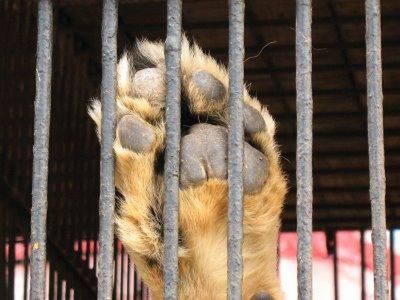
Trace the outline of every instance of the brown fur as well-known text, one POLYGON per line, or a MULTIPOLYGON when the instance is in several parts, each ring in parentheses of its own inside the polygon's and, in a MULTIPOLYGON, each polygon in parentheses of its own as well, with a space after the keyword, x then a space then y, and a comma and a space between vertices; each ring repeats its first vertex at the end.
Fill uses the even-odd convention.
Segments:
MULTIPOLYGON (((116 218, 117 234, 135 263, 141 275, 150 288, 154 299, 161 299, 163 294, 163 250, 162 231, 160 227, 163 198, 163 177, 155 171, 156 160, 163 149, 165 136, 163 104, 156 108, 143 98, 135 98, 132 89, 132 79, 135 71, 132 62, 133 58, 126 53, 120 61, 118 67, 117 102, 118 118, 126 114, 134 114, 149 124, 155 130, 157 138, 150 152, 139 154, 122 147, 117 136, 114 147, 116 158, 116 186, 123 196, 120 206, 119 214, 116 218)), ((226 299, 227 279, 227 180, 211 179, 204 184, 197 187, 180 190, 180 227, 183 243, 179 249, 179 299, 226 299)), ((286 190, 286 182, 281 169, 279 154, 274 140, 275 124, 265 107, 263 109, 257 99, 251 98, 246 90, 244 101, 259 111, 266 122, 266 129, 247 138, 262 151, 269 161, 268 177, 261 191, 254 195, 246 195, 244 201, 244 235, 243 256, 244 262, 243 299, 249 299, 259 292, 268 292, 273 299, 282 299, 283 297, 277 273, 277 245, 282 206, 286 190)), ((204 70, 210 73, 228 87, 228 76, 226 70, 216 63, 214 59, 203 53, 196 44, 191 47, 185 38, 182 45, 182 84, 191 112, 200 114, 205 113, 218 119, 222 124, 226 124, 226 99, 216 103, 207 102, 190 82, 190 76, 194 71, 204 70)), ((160 69, 165 70, 163 45, 144 40, 138 43, 139 52, 160 69)), ((94 101, 89 112, 99 128, 101 120, 100 102, 94 101)))

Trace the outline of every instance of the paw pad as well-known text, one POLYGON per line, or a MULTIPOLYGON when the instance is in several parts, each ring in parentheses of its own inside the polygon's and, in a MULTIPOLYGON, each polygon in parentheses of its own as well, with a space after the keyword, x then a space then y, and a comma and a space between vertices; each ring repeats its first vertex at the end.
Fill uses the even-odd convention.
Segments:
POLYGON ((126 115, 119 121, 117 130, 119 139, 122 147, 139 153, 149 151, 153 145, 155 140, 155 134, 151 128, 146 124, 138 118, 132 115, 126 115))
POLYGON ((204 97, 205 99, 210 100, 220 100, 224 98, 226 94, 226 90, 223 84, 219 80, 209 73, 205 71, 198 71, 193 74, 191 79, 194 85, 198 90, 204 97))
MULTIPOLYGON (((188 135, 184 136, 181 143, 181 169, 180 182, 181 188, 185 188, 198 185, 210 178, 227 179, 228 173, 227 163, 228 137, 228 133, 225 127, 206 124, 197 124, 192 127, 188 135)), ((265 182, 267 175, 268 162, 265 156, 259 151, 247 143, 244 144, 244 189, 245 193, 250 194, 258 192, 265 182)))
POLYGON ((252 299, 253 300, 272 300, 272 298, 269 294, 262 292, 263 293, 259 293, 253 296, 252 299))
POLYGON ((139 71, 135 73, 133 80, 133 84, 134 88, 135 96, 145 98, 149 100, 152 105, 157 106, 164 106, 166 94, 165 77, 164 73, 160 69, 156 68, 147 68, 139 71))
POLYGON ((243 114, 244 129, 247 134, 252 134, 265 130, 266 127, 265 122, 261 114, 254 108, 246 104, 244 106, 244 116, 243 114))

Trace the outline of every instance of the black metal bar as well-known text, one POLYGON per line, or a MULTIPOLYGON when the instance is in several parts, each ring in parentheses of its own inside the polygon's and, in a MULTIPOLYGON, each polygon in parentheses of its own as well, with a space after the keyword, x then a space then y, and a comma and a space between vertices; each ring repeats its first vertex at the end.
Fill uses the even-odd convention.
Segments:
POLYGON ((381 45, 380 1, 381 0, 365 0, 366 22, 366 46, 367 92, 368 122, 369 167, 370 177, 370 191, 372 222, 372 233, 374 264, 374 293, 375 299, 388 299, 387 270, 386 245, 386 226, 385 199, 386 185, 384 161, 383 111, 382 74, 381 45))
POLYGON ((122 246, 120 254, 120 299, 123 300, 124 298, 124 278, 125 280, 124 272, 125 270, 124 265, 125 261, 124 256, 124 249, 122 246))
POLYGON ((98 242, 95 236, 94 238, 93 236, 94 240, 94 254, 93 252, 94 258, 93 264, 93 268, 97 273, 97 263, 98 247, 98 242))
POLYGON ((35 110, 34 133, 33 160, 32 195, 31 226, 31 243, 32 247, 31 262, 31 267, 30 300, 45 299, 45 279, 46 273, 45 269, 46 257, 46 234, 47 200, 48 166, 49 144, 50 110, 51 104, 51 86, 52 64, 52 49, 53 45, 52 41, 53 29, 53 9, 51 0, 39 0, 38 5, 38 27, 37 50, 36 73, 36 87, 35 110))
POLYGON ((180 139, 181 135, 180 124, 181 114, 180 110, 181 92, 181 67, 180 63, 181 53, 182 8, 182 0, 167 0, 167 37, 165 43, 165 55, 167 86, 166 107, 166 138, 165 171, 164 175, 165 187, 164 224, 164 239, 165 243, 164 256, 164 299, 178 299, 178 228, 179 206, 179 189, 180 139))
POLYGON ((228 126, 229 131, 228 138, 228 178, 229 190, 228 213, 228 244, 227 248, 228 254, 228 299, 242 299, 243 260, 242 257, 243 233, 243 140, 244 136, 243 127, 243 90, 244 68, 243 64, 244 56, 244 0, 229 0, 229 91, 228 114, 229 123, 228 126))
MULTIPOLYGON (((29 261, 29 249, 28 251, 29 244, 27 236, 24 236, 23 244, 24 246, 24 256, 23 260, 24 270, 24 274, 23 293, 23 299, 26 300, 28 297, 28 279, 29 261)), ((1 245, 1 241, 0 243, 1 245)))
POLYGON ((339 291, 338 272, 338 266, 337 247, 337 234, 336 230, 333 234, 333 258, 334 276, 334 298, 335 300, 339 299, 339 291))
POLYGON ((57 279, 56 284, 57 294, 55 298, 54 299, 58 300, 62 300, 62 281, 61 272, 59 269, 57 272, 57 279))
POLYGON ((365 298, 365 256, 365 240, 364 235, 365 237, 365 232, 366 231, 362 230, 360 232, 360 243, 361 261, 361 300, 364 300, 365 298))
MULTIPOLYGON (((5 251, 5 299, 8 299, 10 291, 9 292, 10 279, 10 275, 9 277, 10 272, 9 255, 9 251, 5 251)), ((8 243, 9 239, 9 231, 10 215, 9 217, 6 213, 5 216, 5 225, 4 229, 5 233, 5 247, 8 243)))
POLYGON ((113 257, 114 255, 114 261, 113 278, 114 285, 113 290, 113 295, 112 299, 117 299, 117 284, 118 266, 117 260, 118 256, 118 247, 119 241, 117 240, 115 240, 114 247, 114 252, 113 257))
POLYGON ((311 4, 311 0, 296 0, 296 93, 297 121, 297 147, 296 164, 297 186, 297 224, 298 242, 297 259, 298 267, 297 271, 298 289, 298 299, 312 299, 312 203, 313 199, 312 156, 312 115, 313 111, 312 88, 312 55, 311 48, 312 44, 311 29, 312 17, 311 4))
POLYGON ((6 291, 7 287, 6 282, 6 277, 7 279, 6 272, 7 264, 6 253, 5 248, 6 250, 6 225, 7 227, 6 218, 6 206, 4 202, 5 201, 0 201, 0 298, 2 299, 6 299, 6 291))
POLYGON ((145 287, 142 279, 141 278, 140 285, 140 295, 139 299, 143 300, 144 298, 145 292, 145 288, 147 287, 145 287))
POLYGON ((71 290, 69 286, 68 281, 65 281, 65 298, 66 300, 70 300, 71 294, 71 290))
POLYGON ((49 299, 55 299, 54 294, 55 288, 54 290, 55 284, 55 273, 52 264, 50 264, 49 267, 49 299))
POLYGON ((130 293, 131 295, 131 290, 132 278, 131 274, 133 269, 133 265, 130 259, 128 254, 127 256, 127 289, 127 299, 130 300, 131 298, 130 293))
POLYGON ((138 276, 137 269, 136 271, 136 266, 134 266, 134 298, 132 299, 137 300, 138 300, 140 293, 139 295, 140 283, 138 276))
POLYGON ((101 89, 102 111, 101 136, 100 188, 99 211, 100 216, 99 233, 99 243, 100 247, 99 254, 98 287, 98 299, 111 299, 113 287, 113 261, 114 239, 114 229, 113 218, 115 205, 114 164, 113 145, 115 137, 116 115, 116 107, 115 103, 116 95, 116 74, 117 52, 117 18, 118 0, 103 0, 102 39, 102 85, 101 89))
POLYGON ((391 292, 391 300, 395 300, 395 281, 396 275, 395 264, 396 264, 394 251, 395 245, 395 234, 394 229, 391 229, 390 232, 390 272, 391 292))
POLYGON ((14 300, 14 296, 15 276, 15 268, 16 264, 15 249, 16 244, 15 237, 16 239, 15 233, 16 235, 15 228, 15 223, 11 219, 10 221, 8 245, 9 247, 8 272, 9 280, 8 284, 9 294, 8 293, 9 300, 14 300))

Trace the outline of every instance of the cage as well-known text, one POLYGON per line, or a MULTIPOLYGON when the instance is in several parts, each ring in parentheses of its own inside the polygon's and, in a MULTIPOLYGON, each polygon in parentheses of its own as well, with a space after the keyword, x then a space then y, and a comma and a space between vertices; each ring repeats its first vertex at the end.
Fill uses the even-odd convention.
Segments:
MULTIPOLYGON (((292 233, 298 229, 300 238, 299 251, 309 256, 309 260, 299 265, 299 298, 309 299, 312 292, 311 269, 311 224, 317 241, 320 233, 326 257, 331 263, 329 285, 333 291, 325 298, 346 299, 351 295, 341 280, 343 265, 340 252, 344 250, 344 233, 356 234, 357 252, 359 279, 356 298, 367 299, 372 297, 367 271, 372 266, 370 245, 376 246, 375 267, 375 297, 380 300, 386 298, 386 276, 391 299, 400 299, 399 243, 396 238, 400 220, 400 51, 400 3, 394 0, 383 1, 327 0, 313 2, 311 28, 311 1, 297 1, 297 12, 295 1, 271 1, 253 0, 246 2, 243 16, 245 55, 243 64, 245 81, 269 109, 278 122, 278 142, 282 151, 284 169, 289 178, 290 191, 285 204, 280 249, 282 266, 284 250, 297 239, 292 233), (380 99, 380 45, 382 49, 384 111, 382 119, 380 99), (305 152, 296 151, 296 137, 305 133, 305 152), (371 219, 374 226, 375 237, 370 244, 371 219), (311 86, 311 52, 312 56, 312 91, 311 86), (298 74, 296 78, 296 50, 298 74)), ((118 15, 113 14, 117 1, 103 1, 93 0, 4 0, 0 5, 1 67, 1 153, 0 250, 0 299, 30 299, 29 291, 36 290, 33 298, 64 299, 104 299, 110 290, 114 299, 146 299, 150 296, 120 242, 115 240, 105 265, 99 267, 99 241, 100 151, 93 126, 87 115, 88 99, 100 94, 101 75, 109 75, 108 80, 112 80, 112 71, 102 70, 102 21, 107 22, 104 30, 117 31, 118 54, 131 46, 137 37, 166 40, 168 13, 179 18, 180 1, 146 0, 118 0, 118 15), (36 240, 31 242, 31 221, 32 193, 35 199, 48 201, 41 209, 47 209, 47 223, 38 210, 32 209, 32 229, 41 222, 48 227, 38 226, 36 240), (32 251, 44 248, 35 241, 47 237, 46 251, 31 264, 44 262, 44 269, 30 269, 32 251), (49 118, 49 143, 43 135, 36 145, 36 170, 33 161, 34 129, 46 133, 46 124, 39 117, 49 118), (34 173, 47 177, 46 166, 48 154, 48 185, 31 179, 34 173), (45 102, 35 107, 35 94, 45 102), (34 128, 35 108, 38 127, 34 128), (48 48, 45 43, 52 40, 52 47, 48 48)), ((229 63, 229 13, 243 1, 185 0, 182 4, 182 29, 213 56, 225 64, 229 63)), ((290 282, 284 289, 297 291, 296 282, 290 282)), ((314 270, 314 281, 321 273, 327 270, 314 270)), ((113 233, 108 226, 108 237, 113 233)))

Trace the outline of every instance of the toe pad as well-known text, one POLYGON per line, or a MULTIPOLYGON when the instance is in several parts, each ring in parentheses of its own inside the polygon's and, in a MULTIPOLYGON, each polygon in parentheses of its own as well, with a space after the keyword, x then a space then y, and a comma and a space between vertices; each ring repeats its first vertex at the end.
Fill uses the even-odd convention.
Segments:
POLYGON ((197 71, 192 76, 192 81, 197 88, 200 93, 208 100, 219 100, 225 98, 226 90, 223 84, 216 78, 212 75, 205 71, 197 71))
POLYGON ((122 147, 126 148, 135 152, 145 152, 150 150, 155 140, 155 134, 151 128, 137 117, 131 115, 127 115, 122 117, 118 124, 118 128, 117 130, 120 142, 122 147))
POLYGON ((244 129, 247 134, 252 134, 265 130, 266 127, 265 122, 261 114, 254 108, 246 104, 244 106, 244 113, 243 117, 244 121, 244 129))
POLYGON ((139 97, 143 97, 147 99, 154 105, 161 105, 165 102, 166 90, 164 73, 160 69, 156 68, 147 68, 136 72, 134 76, 133 81, 135 96, 139 97))

